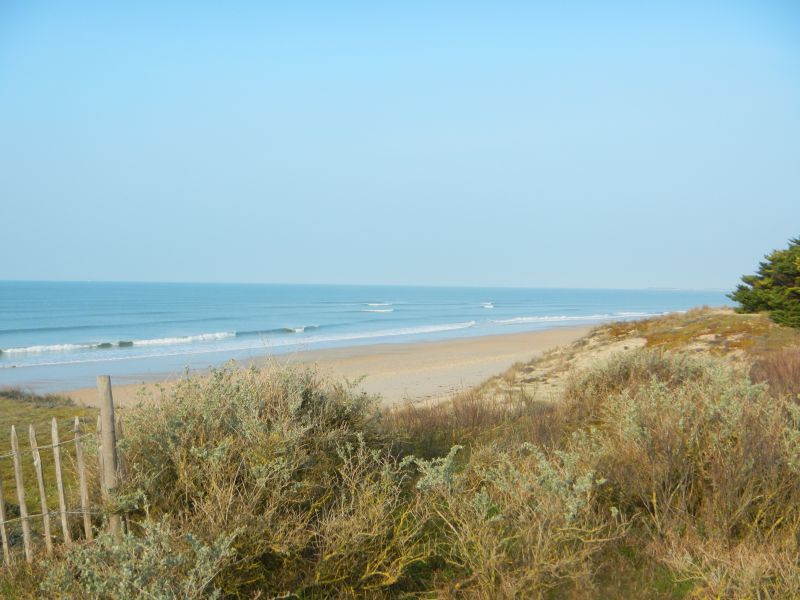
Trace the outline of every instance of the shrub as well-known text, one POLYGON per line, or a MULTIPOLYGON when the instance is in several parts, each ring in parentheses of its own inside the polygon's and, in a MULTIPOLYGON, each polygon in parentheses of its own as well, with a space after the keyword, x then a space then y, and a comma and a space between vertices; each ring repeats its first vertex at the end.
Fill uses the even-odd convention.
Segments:
POLYGON ((125 534, 119 542, 109 534, 100 535, 94 544, 78 546, 66 552, 62 560, 54 562, 40 590, 44 597, 107 600, 142 597, 164 600, 219 598, 220 592, 212 583, 222 568, 230 564, 233 556, 232 545, 235 532, 220 538, 207 546, 189 534, 177 535, 168 524, 144 521, 140 535, 125 534))
POLYGON ((592 559, 599 550, 622 531, 621 525, 595 501, 597 490, 604 482, 582 462, 580 452, 558 452, 547 455, 537 446, 525 444, 512 451, 497 449, 493 444, 475 449, 466 464, 459 468, 457 460, 459 447, 455 446, 445 458, 433 461, 416 461, 423 474, 416 487, 437 514, 441 536, 438 549, 442 558, 451 568, 448 579, 442 582, 439 594, 489 599, 502 598, 544 598, 557 589, 579 591, 589 589, 592 578, 592 559))
POLYGON ((743 282, 729 297, 740 304, 738 311, 748 313, 766 311, 776 323, 794 327, 800 327, 800 237, 790 240, 788 248, 774 251, 766 256, 766 260, 760 263, 757 274, 742 277, 743 282))
POLYGON ((739 539, 768 524, 800 522, 800 449, 792 445, 798 432, 786 407, 778 404, 764 392, 764 388, 725 373, 722 367, 715 365, 717 377, 705 382, 689 382, 671 389, 659 381, 632 393, 626 392, 610 398, 604 409, 595 438, 600 445, 599 468, 614 488, 618 505, 631 511, 645 510, 656 533, 661 534, 668 530, 692 528, 719 539, 739 539))
POLYGON ((421 534, 428 519, 428 509, 421 502, 418 496, 410 494, 406 484, 409 479, 409 469, 379 450, 369 450, 362 441, 355 445, 349 445, 339 450, 339 495, 323 511, 315 527, 317 556, 313 569, 313 585, 318 596, 323 592, 335 597, 355 596, 388 588, 402 581, 412 569, 425 563, 432 554, 432 543, 421 534))
POLYGON ((573 427, 581 426, 600 418, 599 412, 608 399, 625 391, 634 392, 656 381, 670 387, 677 387, 686 382, 708 379, 710 374, 707 365, 684 354, 675 354, 657 351, 634 351, 615 354, 605 362, 585 371, 574 373, 568 381, 563 398, 565 404, 564 409, 573 427))
POLYGON ((238 370, 223 367, 205 378, 187 379, 162 398, 129 410, 125 420, 126 434, 122 446, 128 472, 123 497, 133 499, 155 519, 167 514, 205 543, 237 531, 232 543, 236 558, 214 581, 225 594, 265 593, 271 595, 312 590, 323 597, 333 588, 354 593, 393 585, 427 553, 417 538, 423 522, 415 517, 405 470, 389 456, 385 441, 377 432, 374 398, 338 382, 321 378, 314 370, 238 370))
POLYGON ((593 396, 595 420, 586 432, 591 442, 586 459, 605 480, 602 502, 616 507, 634 523, 639 546, 649 547, 655 558, 674 570, 676 577, 693 581, 700 596, 745 598, 758 597, 795 597, 800 573, 797 532, 800 528, 800 407, 769 396, 764 385, 753 385, 743 374, 719 360, 630 353, 614 359, 586 376, 587 380, 606 381, 621 373, 628 383, 604 399, 593 396), (642 362, 661 363, 648 384, 630 385, 630 375, 642 362), (750 570, 736 568, 749 556, 753 559, 750 570), (767 568, 774 556, 774 567, 767 568))

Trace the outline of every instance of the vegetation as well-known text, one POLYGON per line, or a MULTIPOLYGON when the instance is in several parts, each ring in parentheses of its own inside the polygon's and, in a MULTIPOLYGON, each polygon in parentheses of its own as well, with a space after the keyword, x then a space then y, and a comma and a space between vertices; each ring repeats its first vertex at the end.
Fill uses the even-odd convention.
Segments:
POLYGON ((597 332, 603 336, 618 340, 627 337, 642 337, 647 348, 675 351, 702 350, 711 355, 720 356, 742 355, 749 359, 766 352, 800 344, 800 332, 773 322, 764 314, 737 314, 729 309, 717 309, 702 307, 682 313, 672 313, 664 316, 634 321, 624 321, 604 326, 597 332))
POLYGON ((788 248, 774 251, 766 256, 766 260, 760 263, 757 274, 742 277, 743 282, 729 297, 740 304, 738 311, 746 313, 765 312, 777 323, 800 329, 800 237, 790 240, 788 248))
MULTIPOLYGON (((154 401, 126 411, 123 449, 128 474, 115 507, 128 513, 131 527, 120 543, 103 536, 93 544, 77 545, 44 564, 20 565, 0 573, 0 590, 8 597, 113 598, 544 598, 800 598, 800 424, 798 350, 771 343, 784 338, 770 323, 746 364, 673 346, 689 324, 700 332, 699 314, 684 315, 681 327, 670 317, 635 325, 661 341, 648 347, 620 351, 586 368, 570 371, 556 401, 543 401, 522 389, 481 386, 444 404, 407 406, 381 413, 374 397, 308 370, 216 370, 211 377, 186 380, 154 401)), ((729 318, 749 328, 754 317, 731 315, 718 322, 715 311, 703 312, 717 326, 737 330, 729 318)), ((625 334, 617 324, 599 331, 611 341, 625 334)))

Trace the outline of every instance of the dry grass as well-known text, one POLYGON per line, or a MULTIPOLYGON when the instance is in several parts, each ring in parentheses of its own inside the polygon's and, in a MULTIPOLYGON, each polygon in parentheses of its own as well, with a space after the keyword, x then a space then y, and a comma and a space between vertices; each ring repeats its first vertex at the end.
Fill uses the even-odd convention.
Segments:
POLYGON ((648 347, 677 351, 689 349, 702 349, 710 354, 720 356, 738 352, 750 356, 800 343, 800 331, 775 324, 764 314, 738 314, 729 309, 718 309, 703 307, 680 313, 675 313, 660 317, 635 321, 620 322, 602 326, 599 330, 613 340, 628 337, 644 337, 648 347))
POLYGON ((800 400, 800 347, 796 346, 772 351, 763 354, 755 360, 750 370, 750 376, 753 381, 767 383, 773 395, 791 397, 800 400))

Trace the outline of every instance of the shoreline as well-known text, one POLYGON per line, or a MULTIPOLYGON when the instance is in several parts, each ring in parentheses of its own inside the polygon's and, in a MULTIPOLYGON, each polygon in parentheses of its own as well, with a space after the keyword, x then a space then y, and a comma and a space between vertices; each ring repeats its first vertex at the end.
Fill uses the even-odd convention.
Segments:
MULTIPOLYGON (((323 372, 352 380, 363 377, 360 387, 368 392, 382 395, 382 405, 389 406, 409 401, 414 402, 438 400, 479 384, 511 367, 514 363, 528 361, 555 347, 570 343, 588 333, 596 324, 570 327, 559 327, 529 332, 488 335, 445 340, 402 343, 386 343, 300 351, 286 354, 270 355, 235 362, 239 366, 304 366, 317 365, 323 372)), ((160 387, 169 387, 183 376, 163 373, 146 377, 137 383, 114 384, 113 389, 116 406, 122 407, 134 404, 160 387)), ((98 406, 97 389, 89 387, 55 392, 72 399, 81 406, 98 406)), ((208 369, 192 370, 191 375, 203 375, 208 369)))

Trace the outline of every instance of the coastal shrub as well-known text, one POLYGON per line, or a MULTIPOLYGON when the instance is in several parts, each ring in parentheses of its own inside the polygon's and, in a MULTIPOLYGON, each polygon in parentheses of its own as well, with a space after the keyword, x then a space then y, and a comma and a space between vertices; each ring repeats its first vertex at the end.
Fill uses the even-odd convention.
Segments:
POLYGON ((425 520, 417 518, 404 467, 392 458, 376 426, 375 399, 345 384, 321 377, 314 370, 239 370, 222 367, 206 377, 186 379, 160 398, 128 410, 125 419, 126 434, 121 445, 128 473, 121 496, 154 519, 169 515, 205 544, 237 531, 230 545, 236 557, 214 581, 224 594, 259 592, 273 595, 312 589, 317 596, 334 595, 329 589, 360 591, 395 585, 407 570, 426 556, 425 545, 417 538, 425 520))
POLYGON ((146 521, 140 525, 141 531, 138 535, 124 534, 121 540, 115 540, 111 534, 103 534, 92 544, 78 546, 66 552, 62 560, 53 562, 39 590, 46 598, 114 600, 120 598, 150 598, 160 600, 176 600, 220 597, 220 591, 212 583, 222 569, 230 564, 233 557, 232 542, 236 535, 235 531, 206 545, 189 534, 178 535, 167 522, 158 523, 146 521))
POLYGON ((463 466, 458 465, 459 446, 454 447, 446 457, 432 461, 417 460, 422 475, 417 484, 420 494, 436 513, 440 532, 438 551, 445 564, 450 565, 447 579, 440 583, 439 595, 475 598, 550 598, 556 590, 575 592, 590 590, 593 568, 592 559, 604 545, 622 534, 623 526, 614 515, 596 502, 597 490, 605 483, 582 459, 581 451, 562 451, 546 454, 537 446, 525 443, 514 450, 500 449, 493 445, 476 448, 463 466))
POLYGON ((594 388, 612 390, 604 399, 592 392, 592 418, 586 430, 592 448, 585 458, 606 481, 602 489, 603 503, 617 508, 632 524, 632 537, 681 580, 692 581, 700 597, 796 597, 800 560, 797 533, 800 529, 800 407, 769 395, 766 386, 751 383, 745 374, 720 360, 637 352, 620 355, 585 376, 584 381, 605 382, 619 376, 626 384, 615 390, 608 383, 594 388), (643 363, 657 364, 649 383, 629 376, 643 363), (748 555, 752 560, 748 569, 734 567, 745 563, 748 555))
POLYGON ((317 596, 339 597, 366 594, 374 595, 399 583, 412 587, 408 579, 413 570, 423 566, 433 554, 434 547, 431 538, 422 534, 430 519, 430 511, 419 496, 411 494, 408 463, 400 463, 381 450, 369 449, 363 441, 339 449, 340 464, 337 469, 339 488, 335 499, 325 507, 314 524, 316 556, 313 567, 312 583, 305 587, 317 596))
POLYGON ((780 519, 787 525, 798 522, 800 515, 800 451, 795 442, 799 434, 792 407, 775 402, 761 385, 753 385, 742 376, 732 375, 724 365, 711 364, 705 381, 688 381, 674 388, 656 380, 649 386, 615 395, 604 405, 593 437, 599 445, 598 468, 610 482, 617 504, 632 511, 643 510, 658 535, 671 528, 693 528, 720 539, 738 539, 780 519))
POLYGON ((772 251, 760 264, 756 274, 743 276, 742 283, 728 296, 739 304, 738 311, 748 313, 766 311, 776 323, 793 327, 800 327, 800 237, 790 240, 787 249, 772 251))
POLYGON ((565 417, 574 427, 595 421, 601 417, 600 412, 608 399, 624 391, 631 393, 648 386, 655 380, 670 388, 679 386, 686 382, 708 379, 710 373, 707 365, 687 355, 656 351, 632 351, 618 353, 591 369, 573 373, 567 382, 563 397, 565 417))

